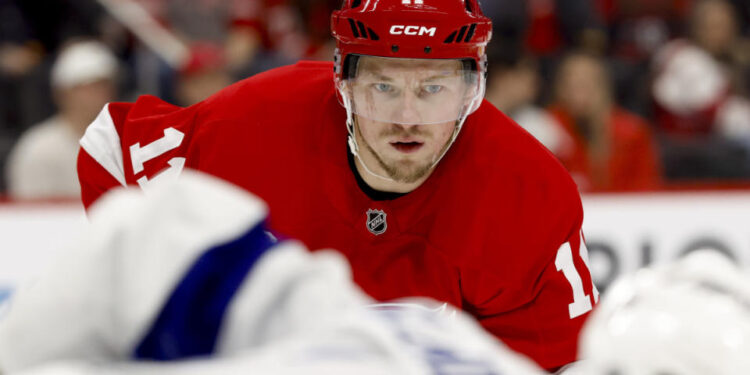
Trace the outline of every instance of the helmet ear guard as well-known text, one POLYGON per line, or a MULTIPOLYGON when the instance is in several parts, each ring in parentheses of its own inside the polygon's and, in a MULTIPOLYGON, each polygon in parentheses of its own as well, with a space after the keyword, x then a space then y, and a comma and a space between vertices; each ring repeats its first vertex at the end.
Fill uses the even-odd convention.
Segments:
POLYGON ((344 60, 341 65, 341 78, 344 80, 356 77, 357 69, 357 65, 359 61, 360 55, 354 54, 348 54, 344 60))

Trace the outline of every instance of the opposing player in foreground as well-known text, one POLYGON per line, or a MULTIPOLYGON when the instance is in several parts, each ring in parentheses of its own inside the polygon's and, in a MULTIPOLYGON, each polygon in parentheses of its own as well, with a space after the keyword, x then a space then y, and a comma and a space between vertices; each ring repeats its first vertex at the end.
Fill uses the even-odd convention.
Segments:
POLYGON ((147 96, 134 103, 110 103, 83 136, 78 168, 84 203, 88 206, 104 192, 116 186, 139 186, 147 191, 153 183, 176 176, 187 167, 217 176, 258 195, 271 206, 270 229, 278 235, 298 238, 310 249, 333 248, 340 250, 351 264, 354 280, 375 299, 386 300, 408 296, 425 296, 449 303, 471 313, 490 332, 547 369, 555 369, 575 360, 578 331, 598 297, 587 264, 587 253, 581 232, 582 208, 576 186, 563 167, 536 140, 484 100, 486 49, 492 27, 475 0, 349 0, 332 16, 332 30, 338 46, 334 64, 304 62, 251 77, 194 106, 182 109, 147 96))
POLYGON ((137 192, 120 190, 105 198, 91 210, 92 225, 86 237, 37 282, 15 294, 7 316, 0 318, 0 372, 35 374, 482 374, 538 375, 543 373, 531 361, 516 355, 483 330, 469 315, 428 299, 406 300, 377 305, 353 283, 345 258, 333 251, 307 252, 298 241, 276 241, 265 231, 266 207, 260 200, 222 181, 194 172, 186 172, 179 181, 158 186, 148 198, 137 192))
POLYGON ((629 375, 656 374, 683 375, 727 375, 750 374, 750 277, 721 254, 710 252, 697 252, 676 263, 652 269, 645 269, 634 275, 618 280, 609 291, 584 328, 581 343, 582 363, 569 375, 593 375, 606 374, 629 375))

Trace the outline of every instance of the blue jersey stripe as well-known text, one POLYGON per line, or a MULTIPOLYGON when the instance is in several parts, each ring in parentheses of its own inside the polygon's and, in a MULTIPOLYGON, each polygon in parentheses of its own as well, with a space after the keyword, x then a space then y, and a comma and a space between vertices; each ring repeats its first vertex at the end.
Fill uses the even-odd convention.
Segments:
POLYGON ((12 290, 9 288, 0 287, 0 304, 2 304, 5 300, 9 299, 12 293, 12 290))
POLYGON ((258 259, 276 243, 264 232, 265 225, 258 225, 239 238, 228 243, 207 250, 192 266, 174 290, 152 326, 135 350, 133 356, 137 359, 160 360, 165 361, 212 354, 214 350, 222 322, 229 303, 258 259))

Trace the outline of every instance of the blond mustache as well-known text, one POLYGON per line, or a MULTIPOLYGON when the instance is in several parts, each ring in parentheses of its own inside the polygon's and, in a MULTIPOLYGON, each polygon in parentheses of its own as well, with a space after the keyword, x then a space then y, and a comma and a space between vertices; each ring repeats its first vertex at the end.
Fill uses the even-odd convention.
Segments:
POLYGON ((420 136, 430 138, 430 133, 426 132, 421 129, 422 126, 412 126, 408 131, 401 126, 395 124, 390 127, 379 134, 380 137, 401 136, 420 136))

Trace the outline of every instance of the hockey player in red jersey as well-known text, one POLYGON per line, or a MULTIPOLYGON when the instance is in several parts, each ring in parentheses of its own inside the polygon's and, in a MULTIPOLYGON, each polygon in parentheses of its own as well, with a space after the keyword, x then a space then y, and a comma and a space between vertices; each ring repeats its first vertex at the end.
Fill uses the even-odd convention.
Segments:
POLYGON ((562 166, 539 143, 483 99, 486 63, 484 49, 491 36, 491 25, 475 0, 348 0, 331 18, 337 49, 334 64, 303 62, 248 78, 191 107, 181 108, 144 96, 134 103, 109 103, 82 138, 78 165, 84 203, 87 207, 103 193, 118 184, 148 189, 154 182, 175 177, 186 167, 221 177, 262 197, 271 207, 270 227, 278 234, 300 238, 310 249, 333 248, 341 250, 352 265, 354 280, 379 301, 408 296, 425 296, 448 302, 474 315, 488 331, 550 371, 575 360, 577 333, 598 298, 588 267, 587 253, 581 233, 582 207, 575 185, 562 166))

